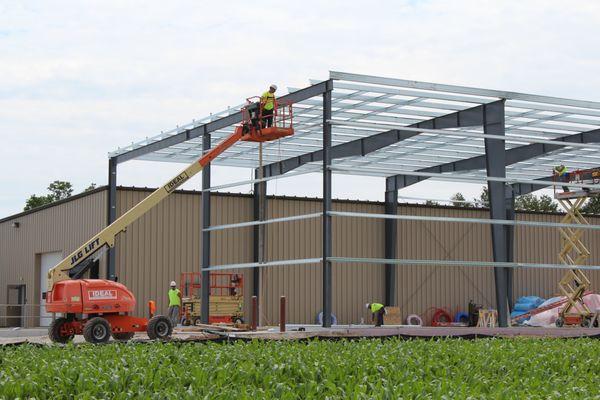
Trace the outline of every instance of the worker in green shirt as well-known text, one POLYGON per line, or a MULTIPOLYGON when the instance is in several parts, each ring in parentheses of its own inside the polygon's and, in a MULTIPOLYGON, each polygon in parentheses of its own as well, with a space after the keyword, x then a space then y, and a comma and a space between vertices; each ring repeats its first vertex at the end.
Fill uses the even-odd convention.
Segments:
POLYGON ((271 84, 269 90, 265 92, 261 95, 260 104, 261 102, 263 121, 263 127, 271 127, 273 122, 273 115, 275 103, 275 96, 274 94, 278 87, 274 84, 271 84))
MULTIPOLYGON (((263 128, 272 126, 273 120, 273 116, 275 105, 275 96, 274 94, 277 89, 277 85, 271 84, 268 91, 264 92, 261 96, 259 101, 248 105, 246 109, 252 126, 256 130, 263 128)), ((244 133, 248 133, 250 128, 248 125, 244 133)))
POLYGON ((386 313, 384 305, 380 303, 366 303, 365 305, 368 310, 372 313, 372 317, 373 321, 376 321, 375 326, 379 327, 379 326, 383 325, 383 315, 386 313))
POLYGON ((171 281, 170 288, 168 292, 169 304, 169 310, 168 317, 171 321, 173 327, 177 326, 179 319, 179 314, 181 302, 182 295, 180 291, 176 286, 177 286, 175 281, 171 281))
MULTIPOLYGON (((556 166, 554 167, 553 171, 558 180, 562 182, 569 182, 569 174, 567 169, 565 165, 561 164, 562 165, 556 166)), ((563 191, 565 192, 569 192, 569 187, 565 185, 566 186, 562 186, 563 191)))

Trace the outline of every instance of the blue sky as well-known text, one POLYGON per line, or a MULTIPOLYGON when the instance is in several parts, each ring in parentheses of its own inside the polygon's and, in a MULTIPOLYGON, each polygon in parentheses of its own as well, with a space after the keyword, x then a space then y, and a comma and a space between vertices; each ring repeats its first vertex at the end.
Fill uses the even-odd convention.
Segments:
MULTIPOLYGON (((284 86, 307 86, 309 78, 327 78, 329 70, 336 70, 600 101, 600 34, 600 3, 592 1, 385 1, 368 3, 345 1, 262 2, 136 1, 0 1, 0 181, 0 217, 21 211, 28 195, 44 193, 48 183, 56 179, 71 181, 79 192, 90 183, 106 184, 108 151, 238 103, 263 90, 272 82, 284 86)), ((181 169, 181 165, 145 162, 129 162, 120 166, 119 185, 157 186, 181 169)), ((381 179, 335 176, 333 193, 336 197, 382 200, 384 187, 381 179)), ((319 176, 283 179, 270 185, 273 194, 320 196, 319 176)), ((456 185, 424 182, 401 193, 422 197, 447 198, 458 189, 456 185)), ((250 177, 249 170, 215 167, 213 185, 250 177)), ((462 185, 458 188, 472 198, 480 191, 478 186, 462 185)), ((202 181, 198 176, 185 187, 198 188, 202 181)))

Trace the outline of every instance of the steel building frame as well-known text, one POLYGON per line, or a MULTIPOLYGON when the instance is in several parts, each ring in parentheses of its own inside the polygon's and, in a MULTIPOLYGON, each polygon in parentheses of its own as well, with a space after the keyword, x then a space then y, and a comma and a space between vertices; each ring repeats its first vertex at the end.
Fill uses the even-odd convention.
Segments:
MULTIPOLYGON (((209 271, 231 268, 253 268, 253 294, 259 296, 259 267, 322 263, 323 283, 323 326, 329 327, 332 308, 332 262, 355 262, 385 264, 385 303, 391 305, 396 304, 396 267, 408 264, 487 266, 494 268, 495 288, 500 326, 506 326, 512 293, 513 268, 561 268, 561 265, 515 263, 513 255, 514 225, 531 225, 515 220, 514 197, 553 185, 549 172, 556 164, 565 163, 571 170, 600 166, 600 103, 512 92, 404 80, 330 71, 330 79, 323 81, 311 81, 311 85, 302 89, 291 88, 280 100, 294 103, 295 135, 263 146, 264 168, 259 172, 257 145, 243 141, 222 154, 213 164, 254 168, 254 180, 211 187, 210 168, 204 168, 202 185, 203 249, 210 249, 210 231, 253 225, 253 263, 210 266, 210 251, 202 251, 203 282, 208 281, 209 271), (401 219, 420 219, 415 216, 398 216, 398 191, 426 179, 487 182, 490 198, 490 220, 445 219, 449 222, 489 223, 491 228, 493 262, 476 262, 437 260, 406 260, 398 258, 396 243, 398 238, 397 221, 401 219), (271 223, 322 217, 322 257, 296 260, 265 261, 260 246, 261 226, 271 223), (320 171, 323 177, 322 213, 265 220, 267 183, 270 179, 320 171), (385 222, 385 259, 363 259, 332 256, 332 217, 359 217, 382 218, 385 222), (332 172, 347 174, 385 177, 385 215, 367 215, 333 212, 331 194, 332 172), (210 191, 248 183, 254 183, 253 221, 210 227, 210 191)), ((243 117, 238 106, 109 153, 108 223, 116 219, 117 164, 134 159, 190 163, 231 132, 243 117)), ((115 256, 112 248, 109 252, 106 275, 111 279, 115 278, 115 256)), ((204 296, 202 314, 204 322, 208 322, 208 296, 204 296)), ((556 226, 560 224, 533 223, 537 226, 556 226)))

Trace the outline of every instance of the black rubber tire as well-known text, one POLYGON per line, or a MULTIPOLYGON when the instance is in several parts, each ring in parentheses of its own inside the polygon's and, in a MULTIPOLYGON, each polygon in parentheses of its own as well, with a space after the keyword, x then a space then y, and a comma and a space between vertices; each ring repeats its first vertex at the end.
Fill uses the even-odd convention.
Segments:
POLYGON ((243 324, 244 322, 243 318, 239 317, 235 317, 233 322, 234 324, 239 325, 243 324))
POLYGON ((191 324, 190 320, 186 318, 183 318, 181 322, 182 326, 190 326, 191 324))
POLYGON ((128 341, 133 338, 135 333, 133 332, 114 332, 112 333, 113 339, 114 339, 118 341, 128 341))
POLYGON ((48 329, 48 335, 52 342, 59 343, 67 343, 73 339, 75 335, 66 335, 68 336, 61 335, 60 330, 63 324, 70 321, 66 318, 61 317, 55 319, 51 324, 48 329))
POLYGON ((580 325, 585 328, 589 328, 591 324, 591 320, 588 318, 583 318, 580 325))
POLYGON ((555 325, 560 328, 564 326, 564 320, 560 317, 555 321, 555 325))
POLYGON ((173 329, 171 322, 168 318, 164 316, 159 315, 155 316, 149 320, 147 328, 147 333, 150 339, 154 340, 155 339, 164 340, 169 339, 172 333, 173 329))
POLYGON ((105 319, 101 317, 95 317, 88 320, 83 329, 83 335, 86 341, 90 343, 97 344, 104 343, 108 342, 111 336, 111 328, 109 322, 105 319))
POLYGON ((194 317, 192 320, 192 325, 195 326, 199 325, 201 322, 201 318, 199 317, 194 317))

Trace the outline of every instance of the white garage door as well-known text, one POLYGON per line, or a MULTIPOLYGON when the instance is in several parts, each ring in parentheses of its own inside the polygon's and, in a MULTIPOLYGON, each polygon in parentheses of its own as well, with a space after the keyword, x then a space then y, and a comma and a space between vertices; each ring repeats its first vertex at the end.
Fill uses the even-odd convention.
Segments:
POLYGON ((47 274, 49 270, 57 264, 63 259, 62 252, 53 252, 49 253, 42 253, 41 256, 40 281, 40 304, 42 305, 40 308, 40 326, 49 326, 52 321, 52 317, 51 313, 47 313, 44 306, 45 300, 41 298, 41 293, 46 292, 47 290, 47 274))

